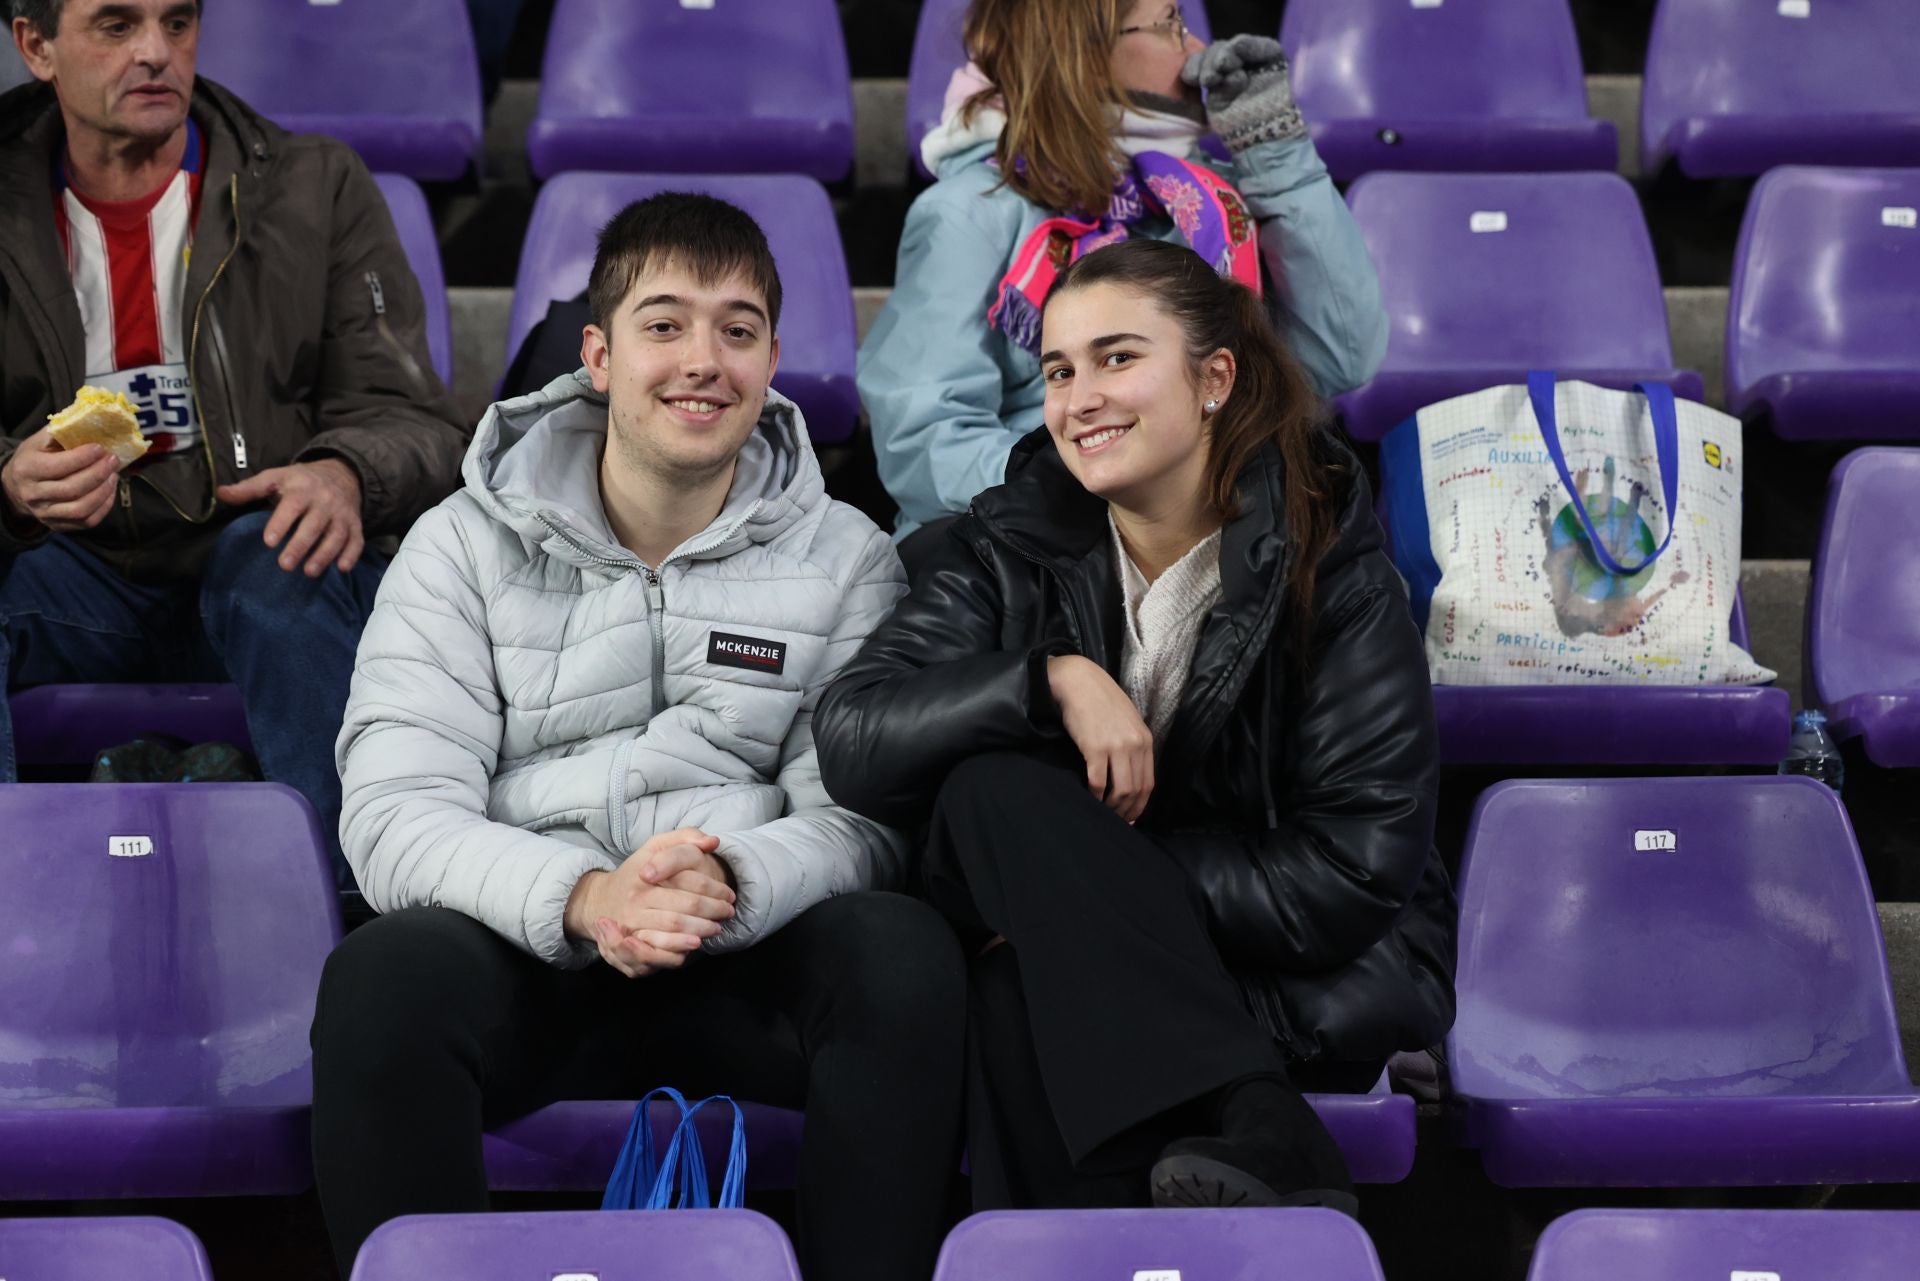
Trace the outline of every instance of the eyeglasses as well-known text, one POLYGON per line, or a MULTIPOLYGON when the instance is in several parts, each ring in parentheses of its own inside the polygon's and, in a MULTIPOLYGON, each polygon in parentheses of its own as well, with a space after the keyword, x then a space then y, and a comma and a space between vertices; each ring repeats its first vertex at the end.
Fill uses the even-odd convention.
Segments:
POLYGON ((1118 36, 1139 33, 1162 34, 1171 35, 1175 44, 1184 47, 1189 31, 1182 14, 1176 9, 1173 15, 1159 22, 1119 28, 1118 36))

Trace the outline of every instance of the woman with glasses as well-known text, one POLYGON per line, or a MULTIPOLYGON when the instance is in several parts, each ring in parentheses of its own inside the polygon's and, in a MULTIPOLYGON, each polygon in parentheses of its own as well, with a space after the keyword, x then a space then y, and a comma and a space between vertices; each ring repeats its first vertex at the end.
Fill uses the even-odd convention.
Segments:
POLYGON ((1368 380, 1385 352, 1387 329, 1376 277, 1357 228, 1306 133, 1278 41, 1246 35, 1204 46, 1188 32, 1176 0, 972 0, 964 30, 972 61, 954 75, 942 123, 921 142, 921 156, 938 181, 913 204, 901 243, 892 295, 859 353, 859 389, 871 421, 881 479, 901 510, 898 529, 910 574, 974 494, 1001 481, 1013 445, 1042 422, 1038 334, 1040 310, 1059 271, 1094 248, 1134 236, 1177 241, 1261 296, 1273 324, 1321 396, 1331 396, 1368 380), (1227 160, 1201 147, 1208 133, 1218 137, 1227 160))

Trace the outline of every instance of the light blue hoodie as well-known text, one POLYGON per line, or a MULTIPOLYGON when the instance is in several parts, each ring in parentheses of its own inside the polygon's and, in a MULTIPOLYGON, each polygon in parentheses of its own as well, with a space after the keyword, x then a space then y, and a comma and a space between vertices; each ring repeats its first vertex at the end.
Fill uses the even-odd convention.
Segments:
MULTIPOLYGON (((1042 423, 1043 384, 1037 359, 985 322, 998 285, 1029 235, 1045 220, 1058 215, 997 184, 991 136, 946 155, 937 165, 938 181, 913 203, 900 245, 893 292, 859 352, 858 386, 872 425, 880 478, 901 509, 895 539, 944 514, 963 512, 976 493, 1001 482, 1012 445, 1042 423)), ((1385 352, 1388 328, 1374 269, 1356 225, 1310 140, 1259 143, 1225 163, 1196 148, 1186 158, 1209 166, 1233 183, 1257 221, 1273 319, 1319 392, 1330 397, 1370 380, 1385 352)), ((1176 240, 1173 224, 1162 217, 1134 226, 1133 234, 1176 240)))

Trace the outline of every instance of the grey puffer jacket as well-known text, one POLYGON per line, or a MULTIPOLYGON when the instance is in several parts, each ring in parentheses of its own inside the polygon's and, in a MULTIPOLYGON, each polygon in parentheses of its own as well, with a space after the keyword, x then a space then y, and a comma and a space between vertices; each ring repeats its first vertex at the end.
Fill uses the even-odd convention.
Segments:
POLYGON ((908 847, 893 831, 832 804, 820 781, 811 725, 819 696, 905 589, 891 541, 855 509, 828 498, 798 410, 775 392, 740 457, 731 493, 717 520, 651 569, 619 545, 609 529, 597 486, 609 410, 580 372, 489 411, 464 462, 465 488, 418 521, 386 575, 361 643, 337 759, 343 781, 342 846, 370 903, 380 912, 431 904, 460 910, 556 966, 587 965, 595 948, 566 939, 561 918, 570 890, 587 871, 613 868, 655 833, 692 825, 713 833, 738 885, 737 914, 708 949, 743 948, 828 896, 899 883, 908 847))

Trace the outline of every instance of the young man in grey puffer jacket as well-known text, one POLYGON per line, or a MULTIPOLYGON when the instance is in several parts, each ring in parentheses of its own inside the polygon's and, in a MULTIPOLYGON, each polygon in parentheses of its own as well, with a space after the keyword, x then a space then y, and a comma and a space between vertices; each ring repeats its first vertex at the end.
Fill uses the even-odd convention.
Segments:
POLYGON ((908 1278, 932 1272, 958 1145, 965 968, 949 930, 923 903, 881 891, 902 883, 908 846, 897 834, 834 805, 821 785, 811 726, 817 699, 905 589, 891 541, 857 511, 828 498, 798 410, 771 388, 781 287, 762 230, 741 210, 707 197, 668 193, 628 207, 600 234, 580 371, 487 413, 464 464, 465 488, 417 523, 388 572, 362 642, 337 757, 343 781, 342 845, 378 918, 349 936, 326 965, 314 1025, 314 1146, 318 1186, 343 1277, 368 1233, 394 1215, 485 1209, 480 1131, 561 1098, 630 1098, 663 1083, 806 1110, 799 1190, 799 1252, 809 1278, 908 1278))

